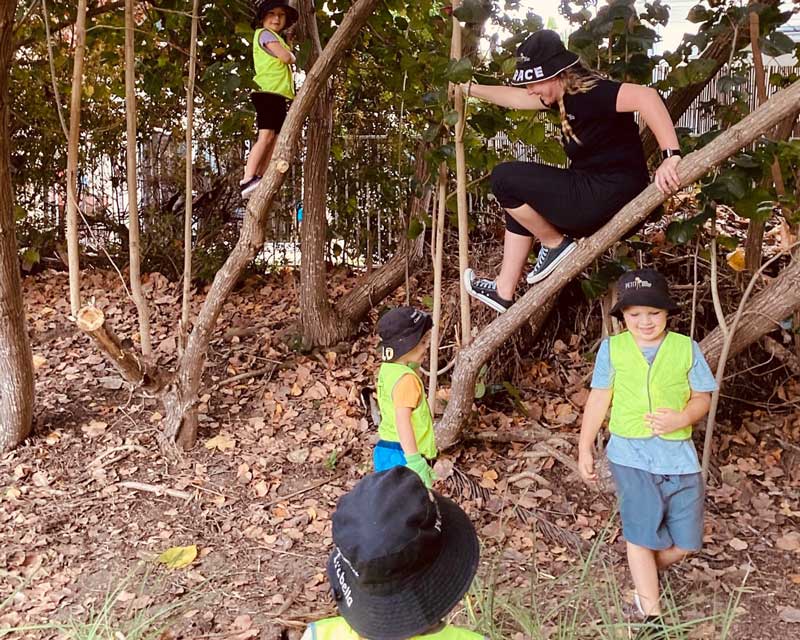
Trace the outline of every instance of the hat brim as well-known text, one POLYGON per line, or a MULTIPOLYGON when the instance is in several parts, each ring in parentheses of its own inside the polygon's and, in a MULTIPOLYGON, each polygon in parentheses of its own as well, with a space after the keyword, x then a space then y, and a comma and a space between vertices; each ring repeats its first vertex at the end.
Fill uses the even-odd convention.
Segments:
POLYGON ((609 314, 622 320, 624 308, 635 306, 644 306, 662 309, 669 312, 679 310, 680 306, 672 300, 670 296, 660 291, 652 290, 638 290, 620 298, 610 311, 609 314))
POLYGON ((579 62, 581 58, 576 54, 569 51, 563 51, 552 58, 545 63, 540 65, 534 65, 529 62, 522 63, 518 63, 515 70, 515 74, 509 82, 513 86, 524 86, 548 80, 557 76, 561 73, 579 62), (522 78, 518 81, 513 80, 519 71, 533 70, 535 66, 541 67, 543 72, 543 77, 522 78))
POLYGON ((421 341, 423 337, 433 326, 432 318, 429 314, 425 314, 427 319, 412 333, 406 336, 395 338, 388 340, 382 341, 382 346, 387 347, 391 347, 393 351, 391 360, 393 360, 404 355, 410 351, 421 341))
MULTIPOLYGON (((379 592, 367 590, 357 582, 352 570, 345 561, 340 564, 349 589, 350 604, 343 598, 336 600, 339 613, 360 636, 372 640, 402 640, 428 631, 458 604, 470 587, 478 566, 479 558, 479 544, 476 532, 469 518, 455 503, 434 493, 442 518, 442 536, 440 553, 425 570, 407 578, 390 591, 385 584, 379 592)), ((327 571, 335 592, 339 583, 333 561, 336 554, 335 550, 328 560, 327 571)))

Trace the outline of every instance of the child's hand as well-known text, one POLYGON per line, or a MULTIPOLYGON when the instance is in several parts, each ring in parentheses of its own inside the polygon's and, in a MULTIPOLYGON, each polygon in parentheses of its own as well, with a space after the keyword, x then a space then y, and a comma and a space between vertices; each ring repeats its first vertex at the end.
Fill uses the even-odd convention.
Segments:
POLYGON ((666 408, 661 408, 650 414, 645 414, 645 421, 654 434, 658 436, 668 434, 687 426, 690 422, 683 412, 678 412, 672 409, 666 408))
POLYGON ((428 489, 432 488, 434 478, 434 474, 427 461, 420 453, 414 453, 416 454, 406 455, 406 466, 417 474, 428 489))
POLYGON ((579 452, 578 463, 578 467, 580 475, 585 482, 590 483, 597 481, 597 474, 594 468, 594 455, 592 450, 582 450, 579 452))

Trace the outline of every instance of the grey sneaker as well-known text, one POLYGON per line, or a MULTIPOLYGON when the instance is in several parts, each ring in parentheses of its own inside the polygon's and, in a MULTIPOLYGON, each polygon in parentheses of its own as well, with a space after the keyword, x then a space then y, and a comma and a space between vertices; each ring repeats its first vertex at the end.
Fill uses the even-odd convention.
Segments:
POLYGON ((544 279, 570 254, 577 248, 577 244, 572 238, 565 236, 561 244, 557 247, 553 248, 549 248, 542 245, 539 252, 535 266, 526 277, 527 284, 534 284, 544 279))
POLYGON ((245 182, 240 182, 241 195, 243 199, 248 199, 256 188, 261 180, 261 176, 255 176, 245 182))
POLYGON ((470 295, 488 306, 499 313, 503 313, 512 305, 512 301, 504 299, 498 294, 496 281, 487 279, 477 279, 472 269, 466 269, 463 276, 464 285, 467 291, 470 295))

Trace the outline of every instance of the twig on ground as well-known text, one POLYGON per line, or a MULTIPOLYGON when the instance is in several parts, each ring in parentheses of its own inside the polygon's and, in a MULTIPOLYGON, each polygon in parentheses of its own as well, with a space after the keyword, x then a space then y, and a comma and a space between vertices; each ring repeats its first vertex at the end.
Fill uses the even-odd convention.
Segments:
POLYGON ((141 446, 132 444, 127 444, 115 447, 114 447, 105 451, 99 455, 89 463, 89 467, 99 464, 100 461, 113 453, 121 451, 138 451, 146 454, 150 452, 147 449, 141 446))
POLYGON ((277 364, 272 364, 256 370, 246 372, 235 375, 215 383, 211 388, 212 391, 217 389, 225 385, 255 377, 263 374, 268 373, 263 382, 268 382, 279 365, 277 364))
POLYGON ((131 481, 123 481, 115 483, 117 486, 138 491, 143 491, 153 493, 157 495, 166 495, 182 499, 187 501, 193 499, 193 494, 186 492, 157 485, 131 481))
POLYGON ((507 479, 508 483, 512 484, 524 479, 530 479, 535 481, 542 486, 548 487, 552 485, 548 480, 536 472, 530 471, 523 471, 512 476, 507 479))
POLYGON ((294 498, 331 482, 341 477, 345 472, 341 472, 331 477, 317 482, 309 486, 294 492, 276 498, 262 505, 262 508, 267 508, 284 501, 294 498))

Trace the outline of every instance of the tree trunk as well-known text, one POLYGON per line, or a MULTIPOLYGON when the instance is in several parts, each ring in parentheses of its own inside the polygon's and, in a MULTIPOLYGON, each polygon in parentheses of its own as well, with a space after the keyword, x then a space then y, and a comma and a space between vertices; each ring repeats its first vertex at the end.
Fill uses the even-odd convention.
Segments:
POLYGON ((127 177, 127 186, 129 206, 129 258, 131 294, 137 309, 139 324, 139 331, 142 355, 147 359, 152 353, 150 333, 149 308, 142 289, 140 267, 140 228, 137 197, 137 134, 135 81, 134 16, 134 0, 125 0, 125 101, 127 132, 126 151, 127 177))
MULTIPOLYGON (((764 66, 759 42, 760 28, 759 14, 751 7, 749 14, 749 31, 754 67, 758 101, 759 106, 768 100, 764 66)), ((759 218, 754 218, 749 220, 747 237, 745 243, 745 256, 746 268, 750 273, 754 273, 760 268, 762 260, 762 250, 765 221, 759 218)), ((778 196, 785 196, 785 188, 779 162, 776 157, 771 164, 771 175, 775 190, 778 196)), ((770 181, 768 177, 763 182, 768 187, 770 181)))
MULTIPOLYGON (((715 65, 708 77, 701 82, 673 90, 665 101, 667 108, 674 123, 678 121, 711 80, 730 59, 732 45, 737 51, 749 44, 748 32, 744 24, 740 24, 737 30, 730 26, 720 27, 720 31, 702 53, 699 58, 705 60, 713 60, 715 65), (736 42, 734 43, 734 33, 736 33, 736 42)), ((648 127, 643 133, 642 138, 646 158, 650 157, 658 148, 658 142, 648 127)), ((762 4, 769 6, 775 6, 779 5, 779 0, 763 0, 762 4)))
POLYGON ((197 48, 197 35, 199 19, 199 0, 194 0, 192 13, 190 37, 190 50, 189 67, 187 83, 187 119, 185 139, 185 201, 184 224, 184 252, 182 309, 179 333, 179 342, 181 353, 185 347, 189 328, 190 303, 191 299, 193 196, 193 131, 194 91, 196 70, 197 48))
MULTIPOLYGON (((749 300, 732 341, 728 357, 735 355, 765 335, 775 330, 781 321, 791 316, 794 311, 800 309, 800 260, 794 258, 770 284, 749 300)), ((700 346, 712 370, 716 369, 724 341, 724 336, 719 326, 701 341, 700 346)), ((729 325, 735 315, 733 312, 727 319, 729 325)))
MULTIPOLYGON (((455 443, 470 413, 476 376, 481 366, 490 356, 514 331, 535 314, 569 282, 628 231, 644 220, 653 209, 663 202, 665 198, 652 183, 596 233, 582 241, 568 264, 557 270, 542 283, 532 288, 504 314, 485 327, 471 345, 459 353, 452 378, 451 397, 442 419, 437 426, 436 436, 439 448, 446 448, 455 443)), ((796 81, 703 148, 691 154, 680 162, 677 169, 682 184, 691 184, 715 166, 774 126, 793 110, 800 99, 800 81, 796 81)))
POLYGON ((273 201, 284 181, 292 159, 303 122, 317 100, 333 70, 374 9, 378 0, 356 0, 348 11, 317 62, 308 72, 304 83, 293 103, 277 140, 271 162, 261 183, 249 201, 240 236, 230 255, 216 275, 188 339, 186 349, 179 361, 175 381, 163 396, 167 410, 163 439, 167 443, 177 440, 187 411, 196 405, 208 348, 217 320, 226 300, 243 272, 264 242, 266 220, 273 201))
POLYGON ((81 306, 80 289, 80 280, 77 181, 77 171, 79 159, 79 146, 81 97, 86 33, 86 16, 87 0, 79 0, 75 28, 75 41, 74 60, 70 107, 70 119, 66 176, 67 184, 67 216, 66 220, 69 273, 70 304, 72 316, 76 316, 81 306))
MULTIPOLYGON (((304 180, 303 209, 303 219, 300 230, 301 244, 300 289, 300 319, 303 347, 309 350, 317 345, 329 345, 340 341, 354 330, 345 317, 337 318, 329 300, 326 277, 327 197, 328 172, 333 124, 333 111, 335 104, 335 96, 329 79, 324 85, 310 115, 307 127, 307 145, 303 171, 304 180)), ((322 51, 313 4, 310 0, 303 0, 300 9, 300 26, 306 38, 312 42, 308 66, 312 69, 322 51)))
POLYGON ((22 442, 31 432, 34 397, 34 382, 32 356, 26 327, 15 233, 14 203, 10 169, 10 133, 9 128, 10 106, 8 87, 9 74, 13 51, 13 34, 16 0, 9 0, 0 6, 0 452, 5 452, 22 442))

